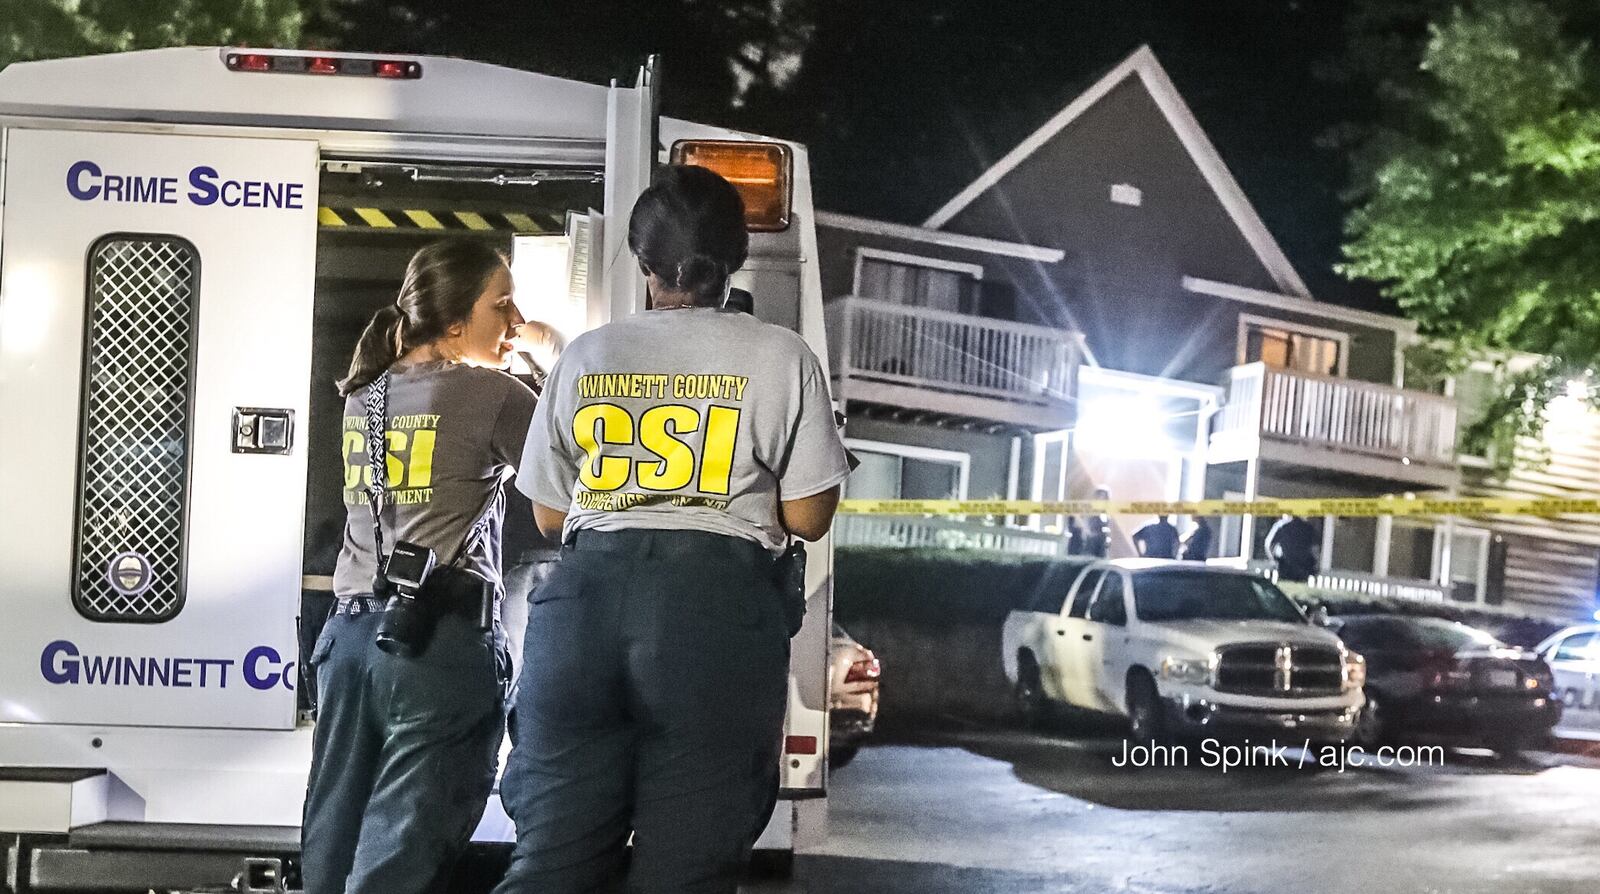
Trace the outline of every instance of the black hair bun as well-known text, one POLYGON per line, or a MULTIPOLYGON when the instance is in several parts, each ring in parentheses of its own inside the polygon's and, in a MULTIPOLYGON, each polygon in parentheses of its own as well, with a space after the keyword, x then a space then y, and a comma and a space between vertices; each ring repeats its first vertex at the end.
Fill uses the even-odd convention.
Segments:
POLYGON ((704 295, 714 292, 720 292, 724 282, 729 275, 729 270, 725 263, 709 255, 697 253, 684 258, 677 266, 676 287, 697 295, 704 295))

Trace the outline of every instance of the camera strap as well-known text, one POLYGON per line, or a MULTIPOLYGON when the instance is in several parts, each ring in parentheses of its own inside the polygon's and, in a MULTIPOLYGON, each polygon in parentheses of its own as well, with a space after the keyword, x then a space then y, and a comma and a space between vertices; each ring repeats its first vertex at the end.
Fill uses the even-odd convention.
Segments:
POLYGON ((381 520, 381 515, 387 494, 387 444, 386 440, 389 374, 386 370, 370 384, 364 401, 367 431, 367 449, 371 481, 367 489, 372 517, 376 566, 373 584, 375 596, 387 593, 388 586, 384 571, 386 561, 381 520))

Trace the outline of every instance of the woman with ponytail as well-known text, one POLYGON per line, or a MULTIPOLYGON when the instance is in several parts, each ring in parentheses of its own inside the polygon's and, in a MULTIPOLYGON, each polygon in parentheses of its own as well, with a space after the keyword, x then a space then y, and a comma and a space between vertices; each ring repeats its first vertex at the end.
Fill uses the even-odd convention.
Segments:
POLYGON ((347 519, 335 575, 336 606, 308 659, 320 696, 302 833, 303 883, 308 894, 405 894, 444 891, 452 865, 469 840, 490 793, 503 729, 503 701, 509 668, 498 623, 504 485, 520 463, 536 397, 527 387, 503 371, 526 326, 513 301, 513 283, 505 258, 485 241, 461 238, 428 245, 412 257, 397 299, 376 312, 360 338, 340 390, 347 400, 341 440, 347 519), (438 562, 409 607, 383 570, 399 544, 405 550, 430 551, 438 562), (428 619, 420 635, 401 634, 400 613, 428 619), (374 469, 372 431, 386 445, 374 469))

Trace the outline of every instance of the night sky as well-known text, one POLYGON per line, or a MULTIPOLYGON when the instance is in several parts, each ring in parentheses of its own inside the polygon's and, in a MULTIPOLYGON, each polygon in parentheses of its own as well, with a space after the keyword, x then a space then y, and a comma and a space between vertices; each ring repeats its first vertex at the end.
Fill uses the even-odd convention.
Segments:
POLYGON ((917 224, 1140 44, 1149 44, 1318 299, 1392 311, 1370 285, 1347 283, 1331 269, 1338 258, 1346 172, 1339 152, 1318 145, 1334 126, 1373 115, 1371 90, 1345 88, 1319 73, 1339 64, 1351 0, 885 0, 803 0, 803 55, 780 87, 762 83, 741 92, 726 59, 757 41, 772 49, 768 26, 732 16, 729 11, 765 10, 769 0, 541 0, 517 4, 477 0, 413 0, 409 3, 357 4, 339 41, 350 49, 445 53, 594 81, 628 75, 646 52, 662 53, 666 113, 805 141, 811 147, 819 205, 826 209, 917 224))

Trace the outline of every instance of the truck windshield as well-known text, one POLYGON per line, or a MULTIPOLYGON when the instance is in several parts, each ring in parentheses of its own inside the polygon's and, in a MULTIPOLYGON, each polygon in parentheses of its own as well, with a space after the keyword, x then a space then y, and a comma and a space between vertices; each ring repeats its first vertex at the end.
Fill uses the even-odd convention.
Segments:
POLYGON ((1136 614, 1140 620, 1153 622, 1200 619, 1233 620, 1267 620, 1304 623, 1306 618, 1281 590, 1266 580, 1251 575, 1210 573, 1199 571, 1161 571, 1136 573, 1133 578, 1136 614))

